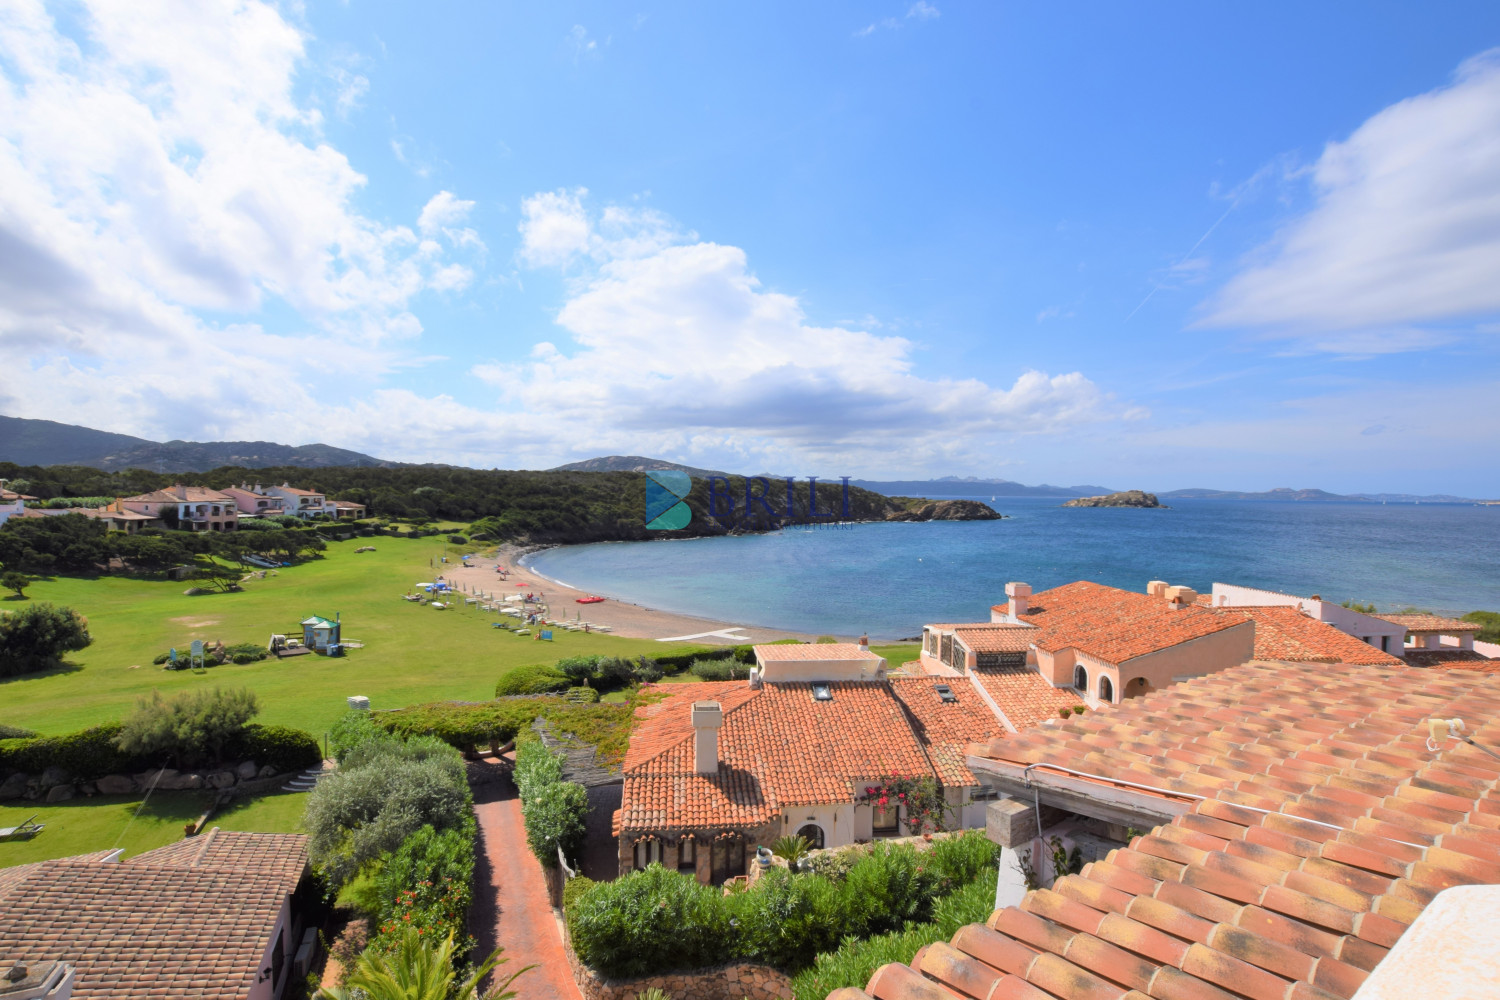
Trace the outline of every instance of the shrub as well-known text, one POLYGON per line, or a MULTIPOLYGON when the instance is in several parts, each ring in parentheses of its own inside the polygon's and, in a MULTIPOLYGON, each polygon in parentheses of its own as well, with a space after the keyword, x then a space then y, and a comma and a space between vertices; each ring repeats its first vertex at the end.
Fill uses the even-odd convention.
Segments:
POLYGON ((1481 630, 1476 634, 1475 639, 1483 642, 1500 643, 1500 612, 1486 611, 1474 611, 1464 615, 1462 620, 1475 623, 1481 625, 1481 630))
POLYGON ((520 666, 509 671, 499 679, 495 692, 498 697, 559 692, 573 686, 574 681, 547 665, 520 666))
POLYGON ((382 731, 374 722, 370 712, 359 710, 348 710, 333 725, 329 731, 329 751, 333 758, 342 764, 349 751, 365 740, 377 737, 382 731))
POLYGON ((55 665, 65 653, 85 649, 92 641, 85 619, 70 608, 56 606, 48 602, 28 606, 18 611, 0 616, 0 677, 37 671, 55 665))
POLYGON ((955 836, 934 840, 931 850, 924 855, 924 860, 952 887, 966 885, 979 877, 980 873, 996 866, 1000 848, 985 836, 984 832, 979 830, 969 830, 955 836))
POLYGON ((468 540, 465 536, 456 534, 448 536, 449 543, 456 545, 462 545, 467 544, 468 540))
POLYGON ((458 827, 440 832, 426 825, 407 838, 385 863, 375 880, 380 905, 379 929, 382 936, 391 933, 399 926, 409 924, 438 939, 451 934, 462 939, 466 937, 466 915, 471 901, 474 866, 474 824, 472 817, 458 827))
POLYGON ((818 955, 814 965, 793 977, 792 986, 795 1000, 823 1000, 829 993, 842 987, 863 988, 877 969, 889 963, 908 964, 920 948, 945 938, 934 923, 913 924, 904 930, 863 939, 852 937, 844 940, 835 951, 818 955))
POLYGON ((541 700, 527 699, 479 704, 436 703, 376 714, 374 718, 376 725, 389 732, 405 737, 420 735, 433 736, 462 751, 468 751, 484 744, 500 745, 514 739, 520 731, 528 725, 545 706, 541 700))
POLYGON ((799 835, 784 835, 776 840, 771 848, 773 854, 794 864, 802 859, 810 849, 810 843, 806 838, 799 835))
POLYGON ((932 922, 938 928, 940 940, 950 939, 962 927, 972 923, 984 923, 993 912, 996 892, 997 868, 988 868, 976 873, 975 878, 948 895, 937 900, 933 905, 932 922))
POLYGON ((255 662, 258 658, 246 653, 237 653, 231 655, 231 661, 236 664, 243 665, 255 662))
POLYGON ((708 966, 722 961, 732 952, 729 919, 720 888, 701 885, 693 878, 652 864, 646 870, 627 874, 612 882, 599 882, 577 897, 568 918, 573 947, 584 962, 605 974, 620 977, 637 976, 660 970, 708 966))
POLYGON ((460 826, 470 815, 471 800, 459 754, 438 740, 418 737, 404 743, 392 737, 366 739, 348 751, 341 769, 321 780, 309 795, 303 823, 310 833, 309 850, 315 864, 335 886, 342 886, 373 862, 394 851, 412 834, 427 824, 439 832, 460 826))
POLYGON ((634 663, 631 671, 633 680, 639 684, 653 683, 661 679, 664 674, 663 669, 658 661, 644 656, 639 656, 634 663))
POLYGON ((526 739, 517 747, 513 778, 523 804, 531 798, 544 787, 561 781, 563 773, 563 756, 549 749, 540 739, 526 739))
POLYGON ((9 739, 22 739, 35 738, 41 734, 28 729, 0 724, 0 740, 9 739))
POLYGON ((926 919, 941 879, 930 865, 926 865, 914 849, 906 845, 875 844, 871 851, 854 864, 843 883, 842 894, 846 902, 846 933, 862 936, 898 929, 909 921, 926 919))
POLYGON ((738 927, 737 956, 785 968, 796 968, 810 963, 818 952, 829 950, 838 941, 845 922, 842 918, 844 902, 838 889, 830 881, 814 876, 795 874, 781 868, 773 868, 762 875, 752 890, 726 897, 725 906, 738 927))
POLYGON ((154 665, 165 665, 170 658, 170 653, 160 653, 152 661, 154 665))
POLYGON ((861 851, 850 849, 826 851, 815 854, 805 860, 804 865, 812 873, 836 883, 842 882, 862 854, 861 851))
POLYGON ((597 883, 581 874, 570 879, 565 883, 562 896, 563 902, 563 908, 565 915, 570 912, 577 900, 597 883))
POLYGON ((0 587, 14 592, 17 597, 24 597, 24 589, 32 583, 31 579, 24 574, 16 571, 7 571, 0 575, 0 587))
POLYGON ((735 678, 736 674, 743 675, 747 673, 744 667, 733 660, 727 659, 696 659, 689 666, 690 673, 705 681, 727 681, 735 678))
POLYGON ((300 771, 319 765, 322 760, 322 750, 314 736, 302 730, 278 725, 262 725, 253 723, 245 726, 237 735, 231 737, 224 746, 225 758, 231 760, 252 760, 263 766, 271 766, 278 774, 300 771))
POLYGON ((600 696, 598 689, 586 686, 568 688, 563 694, 568 701, 576 703, 598 703, 600 696))
POLYGON ((124 720, 118 740, 119 748, 128 753, 146 754, 176 751, 195 756, 210 754, 214 760, 222 760, 225 743, 243 730, 248 720, 259 711, 255 694, 247 689, 225 691, 215 686, 211 691, 190 689, 165 700, 155 689, 150 696, 138 698, 136 707, 124 720))
POLYGON ((566 857, 576 857, 583 841, 588 807, 587 791, 582 785, 571 782, 554 782, 535 790, 529 801, 523 798, 523 815, 529 847, 545 867, 556 867, 558 847, 566 857))
POLYGON ((552 669, 556 673, 563 675, 575 684, 580 684, 598 677, 598 666, 603 657, 597 656, 573 656, 558 660, 552 669))
POLYGON ((250 662, 264 660, 270 655, 268 650, 259 644, 246 642, 229 645, 223 651, 224 655, 230 658, 236 663, 250 662), (249 658, 241 661, 241 655, 249 658))
POLYGON ((152 767, 155 762, 149 757, 121 751, 116 743, 122 727, 117 722, 107 724, 60 736, 25 739, 7 739, 0 742, 0 774, 15 771, 37 774, 52 766, 58 767, 77 780, 94 780, 107 774, 140 771, 152 767))

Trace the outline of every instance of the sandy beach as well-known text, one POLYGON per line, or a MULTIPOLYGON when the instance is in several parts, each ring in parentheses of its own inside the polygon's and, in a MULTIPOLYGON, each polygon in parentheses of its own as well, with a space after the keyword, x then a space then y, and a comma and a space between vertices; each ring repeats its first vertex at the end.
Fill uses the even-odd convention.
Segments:
POLYGON ((481 592, 499 599, 512 594, 535 594, 545 602, 549 618, 607 626, 608 634, 707 645, 732 645, 792 638, 811 641, 818 637, 798 632, 739 625, 657 610, 626 601, 608 599, 600 603, 580 604, 576 599, 590 595, 542 576, 518 563, 525 550, 503 545, 495 557, 471 557, 467 566, 454 561, 433 570, 448 583, 468 593, 481 592), (497 573, 497 567, 509 575, 497 573))

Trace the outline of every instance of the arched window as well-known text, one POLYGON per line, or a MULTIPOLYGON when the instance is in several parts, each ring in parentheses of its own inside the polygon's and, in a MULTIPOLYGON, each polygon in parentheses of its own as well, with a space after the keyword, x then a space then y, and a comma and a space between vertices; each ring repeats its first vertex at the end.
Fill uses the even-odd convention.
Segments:
POLYGON ((825 840, 823 828, 817 824, 809 823, 799 829, 796 835, 806 839, 810 849, 822 849, 825 845, 825 840))
POLYGON ((1088 676, 1086 668, 1080 664, 1075 667, 1073 685, 1075 689, 1081 692, 1087 692, 1088 688, 1088 676))
POLYGON ((1113 703, 1113 695, 1112 684, 1110 680, 1107 676, 1101 676, 1099 682, 1098 696, 1101 701, 1108 703, 1113 703))

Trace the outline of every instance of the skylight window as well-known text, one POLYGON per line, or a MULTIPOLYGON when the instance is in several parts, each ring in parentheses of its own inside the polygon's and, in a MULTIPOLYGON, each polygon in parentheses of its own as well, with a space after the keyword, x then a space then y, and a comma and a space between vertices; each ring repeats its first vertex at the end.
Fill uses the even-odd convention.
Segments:
POLYGON ((956 696, 951 687, 947 684, 935 684, 934 689, 943 703, 955 703, 957 700, 956 696))
POLYGON ((813 696, 815 700, 822 701, 828 701, 832 700, 832 694, 831 685, 827 683, 814 683, 812 686, 813 696))

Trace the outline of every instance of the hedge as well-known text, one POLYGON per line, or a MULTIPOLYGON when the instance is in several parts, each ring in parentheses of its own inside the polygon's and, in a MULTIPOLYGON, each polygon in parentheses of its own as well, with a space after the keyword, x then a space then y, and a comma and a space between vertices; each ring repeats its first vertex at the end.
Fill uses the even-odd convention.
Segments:
POLYGON ((508 701, 479 704, 436 703, 377 713, 372 716, 374 723, 389 733, 406 738, 416 735, 431 735, 466 753, 483 745, 500 745, 510 742, 542 712, 548 703, 557 699, 517 699, 508 701))
MULTIPOLYGON (((163 755, 130 754, 119 750, 116 741, 123 727, 118 723, 109 723, 61 736, 0 740, 0 775, 16 771, 37 775, 49 767, 60 767, 75 781, 93 781, 106 775, 136 773, 157 767, 169 759, 163 755)), ((315 766, 323 758, 317 741, 308 733, 287 727, 251 724, 225 744, 225 761, 252 760, 275 767, 279 774, 315 766)))
POLYGON ((748 890, 727 895, 699 884, 691 877, 656 865, 583 890, 566 915, 575 949, 585 963, 609 976, 636 976, 747 959, 793 971, 809 966, 820 953, 835 952, 842 940, 901 931, 910 925, 964 918, 993 896, 996 848, 979 830, 935 842, 931 850, 919 853, 913 846, 878 844, 867 851, 840 878, 771 868, 748 890))
POLYGON ((523 739, 517 749, 514 778, 522 804, 523 819, 531 852, 547 867, 556 867, 558 846, 568 856, 576 856, 583 843, 588 805, 586 788, 576 783, 563 781, 563 756, 549 749, 539 738, 523 739))
POLYGON ((572 686, 574 682, 549 665, 529 665, 515 668, 502 675, 497 684, 495 691, 496 697, 561 692, 572 686))
POLYGON ((59 767, 74 780, 90 781, 110 774, 140 772, 156 766, 158 761, 150 756, 129 754, 119 750, 116 741, 122 728, 118 722, 113 722, 65 735, 0 741, 0 773, 21 772, 38 775, 49 767, 59 767))

